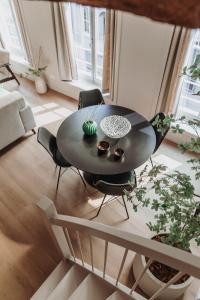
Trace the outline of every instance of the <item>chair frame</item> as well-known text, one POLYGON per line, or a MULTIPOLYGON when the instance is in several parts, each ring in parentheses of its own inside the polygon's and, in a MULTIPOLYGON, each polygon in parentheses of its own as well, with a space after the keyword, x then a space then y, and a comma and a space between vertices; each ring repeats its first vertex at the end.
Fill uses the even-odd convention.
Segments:
POLYGON ((20 83, 16 76, 15 75, 10 67, 10 64, 9 63, 5 63, 7 64, 0 65, 0 68, 6 68, 7 70, 11 75, 11 76, 4 78, 0 80, 0 84, 8 81, 15 80, 18 84, 19 86, 20 84, 20 83))
MULTIPOLYGON (((108 195, 109 194, 104 194, 104 196, 100 206, 98 210, 96 215, 90 219, 92 220, 99 216, 101 210, 105 202, 106 198, 108 195)), ((127 217, 126 219, 127 221, 130 217, 128 211, 128 210, 124 197, 124 195, 121 196, 123 201, 123 205, 125 209, 127 217)), ((116 198, 120 198, 118 197, 120 196, 116 197, 116 198)))
MULTIPOLYGON (((57 179, 56 190, 57 193, 59 185, 61 176, 62 176, 67 169, 70 168, 76 173, 79 175, 86 189, 86 184, 79 170, 77 168, 77 173, 70 164, 69 162, 69 166, 62 166, 57 163, 53 154, 53 152, 52 152, 45 147, 45 146, 39 139, 40 130, 43 128, 44 131, 44 129, 49 132, 47 133, 50 134, 55 140, 56 143, 56 138, 49 130, 44 127, 40 127, 39 129, 38 127, 38 132, 37 139, 38 143, 47 151, 52 158, 56 166, 55 167, 55 173, 57 169, 58 166, 59 168, 58 175, 57 179), (61 173, 62 169, 63 168, 65 169, 63 173, 61 173)), ((59 151, 58 148, 54 150, 57 151, 59 151)), ((66 164, 68 163, 66 160, 66 164)))
MULTIPOLYGON (((98 184, 101 182, 114 187, 121 187, 123 186, 125 190, 125 186, 129 185, 127 184, 129 183, 123 183, 119 184, 107 182, 102 180, 98 180, 97 182, 92 185, 98 189, 98 184)), ((115 198, 119 198, 121 195, 123 203, 122 205, 124 206, 126 212, 126 216, 127 216, 126 220, 130 218, 129 216, 128 209, 126 204, 125 197, 124 193, 120 194, 113 195, 114 197, 115 198)), ((97 214, 93 217, 90 219, 92 220, 99 216, 100 212, 102 208, 105 203, 106 197, 110 194, 104 194, 104 196, 102 200, 101 204, 97 212, 97 214)), ((133 171, 134 173, 135 182, 135 186, 137 186, 136 175, 135 171, 133 171)))

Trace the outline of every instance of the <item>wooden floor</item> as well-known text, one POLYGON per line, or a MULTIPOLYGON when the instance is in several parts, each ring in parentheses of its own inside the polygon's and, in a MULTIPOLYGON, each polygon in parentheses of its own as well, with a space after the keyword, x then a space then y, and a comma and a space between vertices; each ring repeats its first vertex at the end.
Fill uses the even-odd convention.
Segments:
MULTIPOLYGON (((27 300, 34 293, 57 264, 60 258, 50 238, 40 213, 35 205, 44 194, 54 201, 59 213, 77 216, 83 218, 90 218, 96 214, 96 208, 103 197, 91 188, 85 189, 78 176, 70 170, 66 171, 61 180, 58 194, 55 193, 56 179, 53 162, 47 153, 36 141, 36 136, 30 133, 0 153, 0 300, 27 300)), ((33 108, 39 124, 43 124, 55 134, 64 117, 72 111, 77 110, 77 102, 53 91, 49 91, 45 96, 38 96, 34 90, 33 84, 24 79, 19 89, 29 101, 33 108)), ((145 224, 151 217, 147 209, 140 210, 136 215, 129 204, 130 219, 125 221, 126 214, 121 204, 115 201, 104 207, 97 221, 148 237, 151 235, 145 224)), ((114 275, 118 269, 122 255, 121 249, 113 245, 109 250, 110 262, 107 270, 110 275, 114 275)), ((122 276, 122 282, 131 286, 133 280, 131 266, 134 254, 130 252, 122 276)), ((95 240, 95 256, 96 266, 102 268, 103 258, 103 246, 100 240, 95 240)), ((195 281, 184 297, 184 300, 194 299, 194 295, 200 284, 195 281)), ((173 158, 176 149, 169 145, 162 145, 160 154, 168 154, 173 158)), ((86 259, 88 255, 88 243, 86 238, 83 246, 86 259)))

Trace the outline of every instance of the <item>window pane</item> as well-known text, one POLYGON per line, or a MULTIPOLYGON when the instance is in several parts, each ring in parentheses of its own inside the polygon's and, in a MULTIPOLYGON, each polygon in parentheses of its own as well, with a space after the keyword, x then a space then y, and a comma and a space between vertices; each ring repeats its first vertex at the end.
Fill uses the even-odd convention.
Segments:
POLYGON ((95 12, 96 34, 96 46, 95 44, 96 52, 95 54, 96 58, 96 72, 95 76, 97 80, 101 81, 102 80, 103 66, 104 47, 105 26, 105 23, 106 9, 102 8, 97 8, 96 7, 95 12))
POLYGON ((105 17, 106 9, 102 8, 92 8, 88 6, 84 6, 70 3, 70 12, 69 9, 69 5, 65 4, 66 14, 67 21, 72 32, 72 40, 73 48, 75 55, 76 62, 78 73, 79 78, 86 77, 93 81, 101 83, 102 78, 103 64, 104 46, 105 24, 105 17))
POLYGON ((90 22, 91 18, 90 13, 90 8, 88 7, 83 7, 84 13, 84 30, 86 34, 90 34, 91 23, 90 22))
MULTIPOLYGON (((196 95, 200 90, 200 81, 198 80, 193 80, 189 77, 184 75, 181 79, 180 90, 178 94, 178 99, 177 116, 185 115, 186 117, 191 118, 199 118, 200 120, 200 96, 196 95)), ((188 66, 188 67, 194 63, 197 57, 197 55, 200 55, 200 30, 198 29, 193 32, 193 37, 191 40, 188 51, 188 54, 184 63, 184 66, 188 66)), ((199 61, 199 65, 200 67, 200 63, 199 61)))
POLYGON ((5 46, 10 52, 12 58, 19 60, 25 60, 27 59, 23 44, 20 33, 13 5, 11 0, 1 0, 0 3, 0 29, 2 38, 4 42, 5 46))
POLYGON ((91 33, 91 8, 75 4, 71 4, 71 16, 73 43, 73 48, 75 52, 75 56, 79 75, 81 73, 86 75, 90 77, 92 77, 92 47, 91 38, 92 40, 91 33))

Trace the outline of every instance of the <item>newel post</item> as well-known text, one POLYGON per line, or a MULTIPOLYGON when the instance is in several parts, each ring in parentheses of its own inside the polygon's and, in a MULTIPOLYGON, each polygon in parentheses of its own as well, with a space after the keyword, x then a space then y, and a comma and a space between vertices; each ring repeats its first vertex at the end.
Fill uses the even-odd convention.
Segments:
POLYGON ((56 218, 56 217, 58 214, 55 206, 53 201, 48 198, 49 197, 43 196, 37 204, 37 205, 45 214, 47 218, 52 232, 52 236, 54 237, 54 242, 55 240, 56 244, 61 252, 61 253, 64 259, 65 258, 69 257, 70 253, 70 249, 69 249, 67 241, 62 227, 60 226, 55 225, 51 224, 50 219, 52 218, 56 218))
POLYGON ((195 300, 200 300, 200 287, 196 295, 195 300))

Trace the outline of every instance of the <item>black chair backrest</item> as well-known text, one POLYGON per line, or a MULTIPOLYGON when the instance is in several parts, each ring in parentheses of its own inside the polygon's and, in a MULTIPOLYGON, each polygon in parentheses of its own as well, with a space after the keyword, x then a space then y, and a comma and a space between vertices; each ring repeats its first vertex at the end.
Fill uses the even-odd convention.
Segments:
POLYGON ((104 99, 100 90, 98 89, 92 89, 94 90, 82 91, 80 92, 79 96, 79 100, 78 109, 84 108, 89 106, 101 104, 105 104, 104 99))
MULTIPOLYGON (((152 125, 153 128, 155 132, 156 138, 156 145, 154 150, 154 154, 155 153, 161 144, 164 139, 170 128, 169 126, 165 126, 165 130, 164 133, 159 132, 157 127, 156 125, 152 125)), ((158 115, 160 117, 158 118, 162 121, 164 120, 166 116, 165 115, 163 112, 161 112, 157 114, 150 120, 151 125, 154 122, 158 115)))
POLYGON ((43 127, 39 127, 41 128, 38 128, 37 140, 47 151, 52 157, 55 157, 57 151, 57 147, 56 138, 53 134, 49 132, 49 130, 43 127))
POLYGON ((93 186, 99 190, 101 192, 108 195, 123 195, 125 194, 125 190, 131 191, 133 190, 133 186, 131 185, 136 184, 135 172, 127 172, 125 173, 113 175, 100 175, 93 179, 97 182, 93 182, 93 186))
POLYGON ((128 183, 124 184, 120 184, 112 183, 101 180, 98 180, 94 185, 99 191, 107 195, 124 195, 126 190, 131 192, 133 189, 132 185, 128 183))

